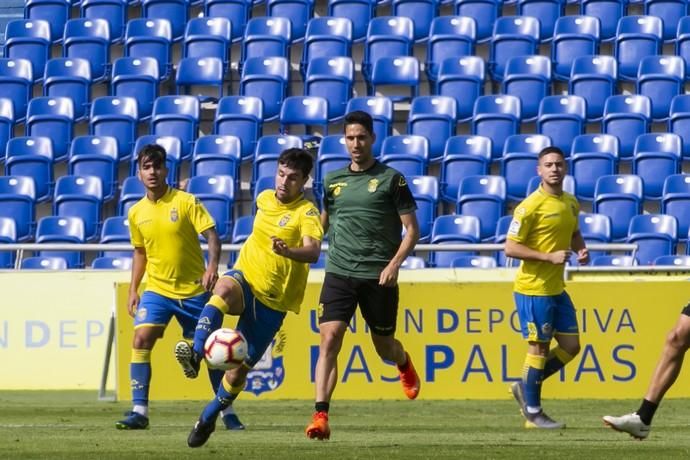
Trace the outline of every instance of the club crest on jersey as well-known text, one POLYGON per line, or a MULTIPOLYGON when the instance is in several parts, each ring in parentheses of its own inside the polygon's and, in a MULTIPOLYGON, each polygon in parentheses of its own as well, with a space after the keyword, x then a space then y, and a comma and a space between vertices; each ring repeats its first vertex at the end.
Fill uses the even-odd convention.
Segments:
POLYGON ((291 214, 287 214, 283 216, 278 223, 278 226, 281 227, 285 227, 289 221, 291 216, 289 215, 291 214))
POLYGON ((170 218, 171 222, 177 222, 179 218, 179 216, 178 212, 176 208, 172 208, 170 212, 170 218))
POLYGON ((368 182, 368 186, 367 188, 368 192, 373 193, 376 191, 379 184, 379 180, 377 179, 372 179, 368 182))
POLYGON ((261 359, 247 375, 245 390, 253 393, 258 396, 262 393, 276 390, 283 382, 285 378, 284 358, 283 353, 286 341, 286 335, 285 331, 281 329, 276 335, 271 344, 267 349, 261 359))
POLYGON ((338 196, 340 195, 341 191, 342 190, 340 186, 337 186, 333 191, 333 195, 337 197, 338 196))

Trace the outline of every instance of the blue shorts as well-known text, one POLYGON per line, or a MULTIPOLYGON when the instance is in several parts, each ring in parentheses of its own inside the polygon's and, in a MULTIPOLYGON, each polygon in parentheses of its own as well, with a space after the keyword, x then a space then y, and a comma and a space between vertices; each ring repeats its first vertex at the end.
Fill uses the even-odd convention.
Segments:
POLYGON ((248 355, 245 362, 248 367, 252 368, 260 361, 264 353, 281 327, 287 313, 275 310, 265 305, 255 297, 241 271, 231 270, 222 275, 233 278, 238 284, 242 290, 244 302, 244 309, 239 318, 236 329, 242 333, 248 343, 248 355))
POLYGON ((549 342, 555 334, 579 335, 579 330, 574 306, 566 291, 558 295, 550 296, 540 296, 526 295, 514 292, 514 298, 523 336, 527 341, 542 342, 549 342))
POLYGON ((174 299, 149 291, 145 291, 142 295, 136 312, 134 325, 135 329, 142 326, 167 326, 174 315, 183 330, 183 337, 189 339, 193 338, 198 319, 203 309, 210 297, 210 292, 205 292, 196 296, 184 299, 174 299))

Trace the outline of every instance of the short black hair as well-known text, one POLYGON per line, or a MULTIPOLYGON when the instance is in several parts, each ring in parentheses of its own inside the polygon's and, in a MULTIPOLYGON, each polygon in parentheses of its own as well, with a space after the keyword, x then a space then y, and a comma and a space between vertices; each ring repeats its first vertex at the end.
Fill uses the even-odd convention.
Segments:
POLYGON ((546 155, 548 154, 552 154, 552 153, 560 155, 561 157, 565 159, 565 155, 563 151, 559 148, 555 146, 549 146, 544 148, 540 151, 538 155, 538 159, 540 159, 546 155))
POLYGON ((296 169, 300 170, 305 178, 308 177, 313 167, 313 163, 314 161, 311 154, 303 148, 290 148, 281 152, 281 153, 278 159, 278 163, 292 169, 296 169))
POLYGON ((374 133, 373 124, 373 119, 369 113, 362 111, 351 111, 345 116, 344 121, 344 128, 352 124, 358 124, 364 127, 367 132, 371 135, 375 134, 374 133))
POLYGON ((165 149, 161 146, 157 144, 147 144, 142 147, 138 153, 137 161, 138 165, 142 165, 146 161, 151 161, 153 165, 157 167, 165 165, 166 161, 167 154, 165 149))

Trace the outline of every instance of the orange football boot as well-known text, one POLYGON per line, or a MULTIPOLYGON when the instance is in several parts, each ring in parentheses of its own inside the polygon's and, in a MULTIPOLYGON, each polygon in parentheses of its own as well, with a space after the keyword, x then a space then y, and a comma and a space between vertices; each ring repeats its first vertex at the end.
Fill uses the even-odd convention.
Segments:
POLYGON ((405 395, 412 400, 418 396, 421 386, 421 382, 412 362, 410 356, 406 351, 407 363, 407 369, 403 371, 398 367, 400 374, 400 379, 405 395))
POLYGON ((328 412, 319 411, 314 413, 312 417, 312 422, 307 427, 305 431, 307 437, 311 439, 326 440, 330 438, 330 430, 328 422, 328 412))

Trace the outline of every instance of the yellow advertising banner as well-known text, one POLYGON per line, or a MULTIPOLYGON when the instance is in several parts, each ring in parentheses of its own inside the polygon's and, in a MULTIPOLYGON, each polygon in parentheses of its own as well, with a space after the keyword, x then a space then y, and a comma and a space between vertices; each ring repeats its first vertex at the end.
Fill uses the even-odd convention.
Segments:
MULTIPOLYGON (((526 350, 513 304, 512 282, 504 280, 493 282, 459 282, 450 271, 440 271, 425 281, 414 281, 410 273, 401 280, 397 336, 411 355, 422 380, 421 399, 506 399, 508 385, 520 377, 526 350)), ((685 278, 656 278, 647 282, 630 281, 572 281, 567 288, 576 306, 583 351, 561 372, 544 383, 544 397, 551 398, 638 398, 643 395, 667 334, 690 297, 685 278)), ((289 314, 279 335, 250 376, 243 397, 258 397, 264 399, 314 399, 313 383, 319 340, 316 312, 322 274, 311 275, 301 315, 289 314)), ((358 314, 351 324, 338 360, 339 373, 335 399, 403 399, 395 366, 384 363, 376 355, 362 317, 358 314)), ((205 375, 194 381, 185 379, 173 355, 174 344, 180 337, 180 327, 172 323, 152 354, 153 375, 151 399, 208 399, 212 393, 205 375)), ((117 330, 117 397, 126 400, 130 398, 128 374, 133 322, 126 312, 127 285, 118 285, 117 330)), ((668 397, 690 397, 690 385, 684 384, 682 375, 668 397)), ((233 327, 237 318, 227 317, 225 326, 233 327)))

